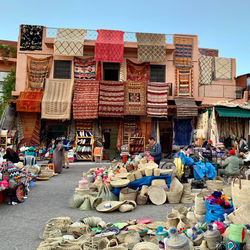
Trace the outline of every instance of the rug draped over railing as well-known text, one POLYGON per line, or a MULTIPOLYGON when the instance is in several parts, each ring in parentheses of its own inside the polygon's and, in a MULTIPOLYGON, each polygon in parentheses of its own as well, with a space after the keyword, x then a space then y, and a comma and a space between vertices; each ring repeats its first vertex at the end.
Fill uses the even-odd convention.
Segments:
POLYGON ((96 63, 93 58, 84 59, 76 58, 75 57, 74 64, 74 79, 85 80, 96 80, 96 63))
POLYGON ((41 107, 41 102, 43 95, 43 91, 22 91, 24 92, 20 92, 20 94, 17 100, 16 107, 16 111, 21 112, 40 112, 41 110, 40 105, 41 107))
POLYGON ((167 107, 168 107, 167 103, 168 89, 168 84, 166 83, 158 83, 160 82, 155 83, 149 82, 147 88, 147 115, 153 117, 167 117, 167 113, 168 111, 167 107))
POLYGON ((215 80, 231 80, 232 78, 232 59, 230 58, 224 58, 216 57, 214 58, 215 62, 215 80))
POLYGON ((138 61, 141 62, 165 62, 166 60, 166 50, 165 35, 163 34, 143 33, 136 33, 137 42, 138 46, 138 61))
POLYGON ((193 128, 192 125, 192 119, 174 119, 174 124, 173 133, 174 131, 173 138, 173 145, 184 146, 190 145, 192 136, 191 138, 193 128))
POLYGON ((97 119, 98 117, 98 108, 99 86, 99 81, 93 81, 75 80, 74 92, 73 107, 73 118, 77 120, 84 119, 97 119))
POLYGON ((124 31, 106 30, 99 29, 98 31, 97 29, 98 34, 95 45, 95 61, 99 61, 112 62, 122 63, 123 61, 124 45, 124 40, 123 35, 124 37, 124 31))
POLYGON ((127 81, 144 82, 148 82, 149 80, 149 63, 145 63, 137 64, 127 59, 126 61, 127 67, 127 81))
POLYGON ((37 58, 29 56, 27 56, 27 72, 26 85, 26 89, 42 89, 44 84, 45 78, 47 78, 49 77, 50 69, 51 71, 52 61, 53 57, 51 56, 43 58, 37 58))
POLYGON ((199 48, 199 54, 203 56, 218 57, 218 55, 219 51, 216 49, 199 48))
POLYGON ((46 81, 44 93, 42 101, 42 119, 70 119, 71 117, 71 103, 72 99, 73 85, 74 85, 73 80, 69 79, 46 79, 46 81))
POLYGON ((83 56, 84 43, 84 39, 86 34, 86 30, 82 29, 70 29, 58 28, 57 31, 56 38, 54 44, 54 53, 55 55, 68 56, 83 56))
POLYGON ((122 117, 124 114, 124 82, 112 81, 101 81, 100 84, 99 108, 99 116, 110 117, 122 117))
POLYGON ((144 82, 125 82, 125 115, 145 115, 146 113, 146 83, 144 82))
POLYGON ((210 85, 212 83, 213 73, 213 66, 214 58, 210 56, 199 56, 199 84, 203 84, 210 85))
POLYGON ((189 97, 193 96, 193 84, 192 86, 193 80, 192 69, 188 68, 176 68, 176 90, 175 95, 178 96, 185 96, 189 97))
POLYGON ((186 98, 180 97, 176 97, 175 100, 177 111, 177 117, 191 117, 198 116, 198 108, 195 102, 195 100, 194 98, 190 98, 184 97, 186 98))

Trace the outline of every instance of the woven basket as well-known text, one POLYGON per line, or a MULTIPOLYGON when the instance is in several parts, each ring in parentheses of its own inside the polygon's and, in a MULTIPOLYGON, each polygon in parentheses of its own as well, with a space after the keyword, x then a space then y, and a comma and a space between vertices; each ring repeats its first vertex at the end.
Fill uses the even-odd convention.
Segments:
POLYGON ((83 202, 85 198, 84 197, 84 196, 78 194, 74 194, 69 201, 69 206, 73 208, 79 208, 83 202))
POLYGON ((224 183, 222 180, 213 179, 215 180, 210 180, 206 181, 207 189, 209 189, 213 191, 217 190, 218 191, 222 191, 222 187, 224 183))
POLYGON ((145 175, 148 176, 152 176, 153 172, 153 169, 151 168, 146 168, 145 171, 145 175))
POLYGON ((229 184, 227 185, 223 185, 222 190, 224 195, 227 197, 231 198, 232 196, 231 185, 229 184))
POLYGON ((172 213, 174 214, 187 216, 186 215, 188 211, 188 208, 182 205, 172 208, 172 213))
POLYGON ((250 181, 248 180, 237 180, 233 182, 232 183, 232 197, 235 210, 236 209, 246 204, 250 204, 250 197, 249 193, 250 187, 250 181))
POLYGON ((170 204, 175 204, 180 203, 180 202, 182 195, 182 191, 178 192, 168 192, 167 190, 166 195, 167 193, 167 199, 170 204))
POLYGON ((177 229, 182 229, 180 228, 187 229, 191 227, 191 224, 188 219, 184 217, 185 218, 180 219, 180 220, 177 226, 177 229))
POLYGON ((136 170, 138 171, 134 171, 135 179, 137 180, 142 178, 142 175, 140 170, 136 170))
POLYGON ((204 196, 201 194, 197 194, 195 198, 195 209, 194 209, 196 214, 202 215, 206 213, 206 209, 204 196))
POLYGON ((129 179, 131 183, 132 182, 135 181, 135 177, 134 173, 130 173, 127 177, 128 181, 129 179))
POLYGON ((140 193, 137 197, 136 201, 138 205, 145 205, 146 204, 148 200, 148 196, 147 195, 143 195, 143 197, 140 193))
POLYGON ((137 194, 138 190, 136 190, 128 188, 123 188, 122 190, 121 188, 119 199, 121 201, 129 200, 136 201, 137 194))
POLYGON ((84 234, 90 232, 90 227, 87 225, 83 223, 77 222, 75 223, 74 223, 69 226, 68 225, 67 233, 72 234, 75 232, 80 234, 84 234))
POLYGON ((154 176, 160 176, 161 172, 161 170, 157 168, 158 169, 154 169, 154 176))
POLYGON ((55 222, 55 224, 56 228, 60 229, 62 232, 66 232, 68 228, 72 223, 72 221, 70 217, 58 217, 50 219, 47 223, 55 222))
POLYGON ((47 177, 52 177, 54 175, 54 171, 48 168, 45 168, 41 170, 40 176, 47 177))
POLYGON ((171 213, 167 215, 167 226, 168 228, 173 227, 177 227, 178 224, 180 220, 178 217, 179 216, 173 213, 171 213))
POLYGON ((229 213, 228 217, 234 224, 246 224, 250 222, 250 204, 246 204, 244 205, 243 205, 239 208, 235 210, 230 214, 229 213))

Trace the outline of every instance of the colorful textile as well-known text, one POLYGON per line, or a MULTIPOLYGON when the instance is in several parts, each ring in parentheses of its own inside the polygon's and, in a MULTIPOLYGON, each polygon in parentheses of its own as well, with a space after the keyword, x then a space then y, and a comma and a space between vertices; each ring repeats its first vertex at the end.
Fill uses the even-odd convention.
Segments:
POLYGON ((44 93, 42 101, 42 119, 70 119, 71 115, 71 104, 73 88, 73 81, 70 79, 46 79, 46 81, 44 93))
POLYGON ((176 167, 176 175, 179 180, 181 180, 182 177, 184 173, 184 163, 183 165, 181 158, 179 157, 177 157, 174 159, 174 163, 176 167))
POLYGON ((167 106, 168 108, 167 101, 168 91, 168 87, 167 83, 153 83, 149 82, 147 88, 147 113, 149 116, 156 117, 167 117, 167 106))
POLYGON ((73 118, 76 119, 97 119, 98 117, 98 108, 99 86, 99 81, 93 81, 75 80, 74 94, 73 105, 73 118))
POLYGON ((20 95, 17 100, 16 106, 16 110, 19 112, 40 112, 40 107, 43 94, 43 92, 41 91, 23 91, 25 92, 20 92, 20 95))
POLYGON ((149 63, 144 63, 138 64, 134 63, 131 61, 127 59, 126 61, 127 67, 127 81, 144 82, 148 82, 149 80, 149 63))
POLYGON ((174 38, 175 47, 174 56, 174 64, 177 65, 187 65, 191 66, 192 64, 192 59, 193 43, 193 39, 192 37, 177 35, 175 35, 174 38))
POLYGON ((176 145, 181 146, 185 146, 190 145, 191 141, 192 131, 193 130, 192 123, 192 119, 174 119, 174 129, 173 144, 176 145))
POLYGON ((120 65, 120 74, 119 81, 123 81, 124 83, 125 79, 125 62, 123 61, 120 65))
POLYGON ((101 30, 97 30, 98 34, 95 45, 95 61, 116 62, 120 63, 123 62, 124 44, 124 37, 123 39, 124 31, 106 30, 99 29, 101 30))
POLYGON ((100 85, 99 110, 99 116, 110 117, 122 117, 124 114, 124 82, 112 81, 102 81, 101 80, 100 85))
POLYGON ((193 171, 194 179, 196 180, 200 180, 206 177, 213 180, 216 176, 216 170, 214 166, 209 162, 204 163, 200 161, 199 162, 195 162, 193 165, 193 171))
POLYGON ((166 60, 166 52, 165 35, 163 34, 142 33, 141 33, 136 33, 137 42, 138 46, 138 61, 141 62, 165 62, 166 60))
POLYGON ((53 56, 42 58, 37 58, 29 56, 27 56, 27 72, 26 85, 26 89, 42 89, 43 87, 44 82, 45 78, 49 77, 50 70, 51 68, 53 56))
POLYGON ((96 80, 96 62, 91 58, 85 59, 75 58, 74 63, 74 77, 75 79, 84 80, 96 80))
POLYGON ((57 31, 56 38, 54 44, 54 53, 55 55, 68 56, 83 56, 83 52, 84 40, 86 34, 86 30, 80 29, 70 29, 58 28, 57 31))
POLYGON ((180 97, 176 97, 175 100, 177 111, 177 117, 189 117, 198 116, 198 108, 195 102, 195 100, 194 98, 180 97))
POLYGON ((210 119, 210 140, 212 140, 214 146, 217 142, 219 142, 218 130, 217 125, 215 113, 215 108, 213 107, 212 113, 210 119))
POLYGON ((146 113, 146 83, 144 82, 125 82, 125 115, 145 115, 146 113))
POLYGON ((22 126, 22 122, 21 118, 20 113, 18 113, 17 118, 17 137, 18 143, 19 145, 20 141, 24 139, 24 135, 22 126))
POLYGON ((199 56, 199 83, 202 84, 206 84, 208 85, 212 83, 213 71, 213 61, 214 61, 213 57, 209 56, 199 56))
POLYGON ((219 51, 216 49, 199 48, 199 54, 203 56, 218 57, 218 55, 219 51))
POLYGON ((207 140, 208 128, 208 122, 209 116, 208 111, 204 112, 203 114, 199 114, 198 116, 196 130, 194 132, 194 138, 198 139, 201 138, 207 140))
POLYGON ((232 59, 230 58, 219 58, 219 57, 214 59, 215 61, 215 80, 231 80, 232 78, 232 59))
POLYGON ((31 25, 21 25, 21 32, 20 45, 20 49, 21 51, 26 50, 31 50, 29 51, 38 50, 42 50, 42 46, 43 30, 43 26, 31 25))
POLYGON ((30 141, 31 145, 40 145, 40 137, 41 121, 40 116, 41 115, 37 116, 35 127, 33 131, 32 136, 30 141))
POLYGON ((193 96, 193 88, 192 84, 193 80, 192 69, 186 68, 181 69, 177 68, 176 71, 176 91, 175 95, 178 96, 193 96))

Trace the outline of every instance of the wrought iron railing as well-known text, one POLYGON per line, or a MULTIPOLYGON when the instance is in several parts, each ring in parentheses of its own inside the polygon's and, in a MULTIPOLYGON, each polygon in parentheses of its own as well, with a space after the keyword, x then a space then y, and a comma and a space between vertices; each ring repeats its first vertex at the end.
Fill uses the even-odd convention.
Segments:
MULTIPOLYGON (((127 42, 136 42, 136 32, 125 32, 124 35, 124 41, 127 42)), ((97 36, 97 31, 95 30, 87 29, 87 34, 86 32, 85 39, 88 40, 96 40, 97 36)), ((48 27, 46 29, 46 37, 49 38, 54 38, 56 37, 57 29, 58 28, 54 28, 48 27)), ((166 44, 172 44, 173 42, 173 35, 171 34, 165 34, 166 42, 166 44)))

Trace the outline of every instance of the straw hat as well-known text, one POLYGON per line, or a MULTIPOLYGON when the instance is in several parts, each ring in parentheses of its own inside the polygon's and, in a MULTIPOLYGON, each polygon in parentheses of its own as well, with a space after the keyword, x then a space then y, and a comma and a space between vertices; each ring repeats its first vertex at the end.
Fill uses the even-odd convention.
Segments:
POLYGON ((126 187, 130 182, 130 180, 126 179, 118 179, 120 180, 115 180, 110 182, 111 186, 116 187, 126 187))
POLYGON ((165 179, 154 179, 156 180, 152 180, 151 185, 166 186, 167 186, 165 179))
POLYGON ((156 185, 154 186, 150 186, 149 188, 149 192, 148 190, 149 197, 152 203, 156 205, 161 205, 165 203, 166 201, 166 193, 164 189, 161 187, 156 185))
POLYGON ((126 202, 124 201, 107 201, 103 202, 96 207, 96 210, 100 212, 111 212, 117 209, 123 204, 126 202))
POLYGON ((150 229, 154 230, 158 228, 159 227, 166 227, 166 222, 160 221, 156 221, 152 222, 148 224, 146 224, 148 229, 150 229))
POLYGON ((137 243, 133 248, 132 250, 158 250, 159 248, 159 246, 153 243, 149 242, 140 242, 142 243, 137 243))
POLYGON ((135 209, 137 205, 135 201, 131 200, 132 201, 124 201, 126 202, 119 207, 119 211, 125 213, 123 212, 127 212, 131 211, 135 209))
POLYGON ((121 179, 126 179, 129 175, 129 173, 127 172, 123 173, 119 173, 114 176, 121 179))

